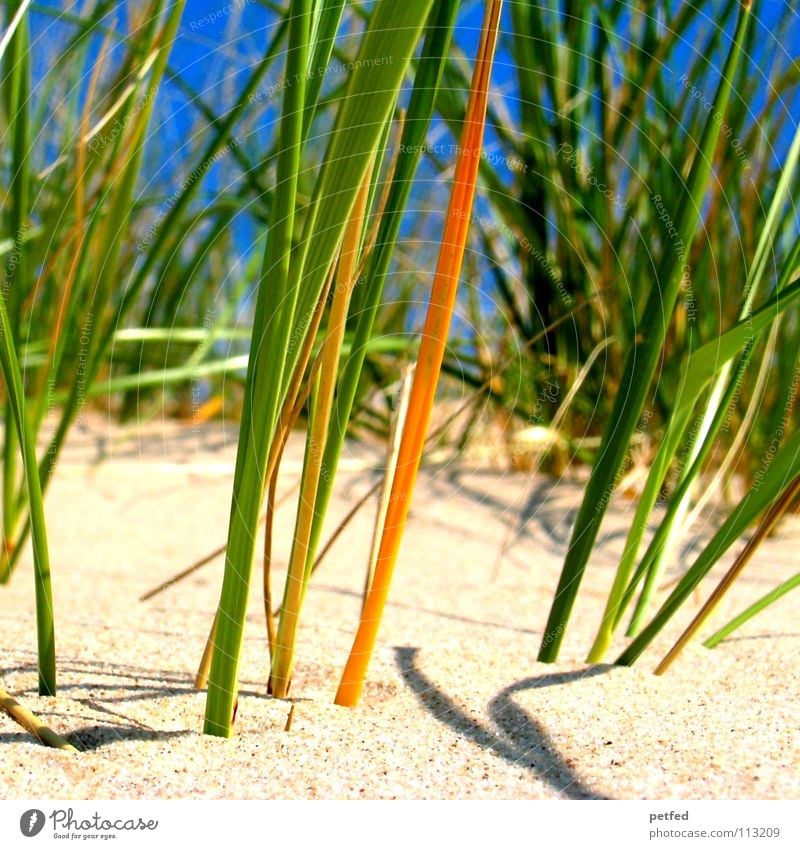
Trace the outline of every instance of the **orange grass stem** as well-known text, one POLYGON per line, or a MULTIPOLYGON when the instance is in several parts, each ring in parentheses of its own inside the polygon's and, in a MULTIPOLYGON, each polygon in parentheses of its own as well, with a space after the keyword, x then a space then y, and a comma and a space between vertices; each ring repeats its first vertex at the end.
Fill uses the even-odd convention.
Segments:
POLYGON ((411 393, 407 418, 402 433, 397 465, 373 578, 364 606, 356 636, 335 699, 335 704, 352 707, 358 703, 377 636, 405 526, 423 451, 453 312, 474 198, 487 108, 489 80, 497 37, 502 0, 487 0, 480 43, 476 60, 445 226, 411 393))

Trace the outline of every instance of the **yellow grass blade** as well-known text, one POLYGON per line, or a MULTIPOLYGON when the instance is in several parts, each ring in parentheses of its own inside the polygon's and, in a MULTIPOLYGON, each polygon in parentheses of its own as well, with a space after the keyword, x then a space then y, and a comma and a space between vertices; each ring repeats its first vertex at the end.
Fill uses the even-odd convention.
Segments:
POLYGON ((302 604, 310 571, 307 567, 309 546, 317 492, 321 475, 325 441, 328 431, 350 299, 355 285, 359 246, 361 242, 372 170, 369 166, 343 238, 327 333, 320 356, 318 400, 311 419, 306 461, 304 466, 295 534, 290 559, 278 629, 272 656, 270 687, 272 694, 278 698, 286 698, 290 687, 294 664, 294 647, 302 604))
POLYGON ((33 713, 18 702, 6 691, 0 687, 0 707, 19 724, 40 740, 45 745, 65 751, 74 753, 78 751, 73 745, 39 720, 33 713))
POLYGON ((496 41, 502 0, 487 0, 479 48, 475 66, 445 227, 409 403, 409 409, 401 440, 398 463, 372 583, 366 598, 358 630, 335 699, 336 704, 353 707, 358 703, 382 616, 407 517, 423 450, 453 311, 474 198, 487 105, 489 80, 496 41))

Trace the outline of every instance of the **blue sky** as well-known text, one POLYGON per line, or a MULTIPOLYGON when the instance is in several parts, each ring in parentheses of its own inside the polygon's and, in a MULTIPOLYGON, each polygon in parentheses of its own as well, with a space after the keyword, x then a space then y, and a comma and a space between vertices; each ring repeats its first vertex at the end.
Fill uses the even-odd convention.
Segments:
MULTIPOLYGON (((253 63, 258 59, 273 31, 276 17, 255 0, 188 0, 179 35, 171 53, 171 67, 188 82, 220 113, 224 113, 232 96, 245 80, 253 63)), ((164 123, 158 124, 150 143, 157 153, 162 184, 180 183, 181 169, 189 158, 181 155, 192 128, 197 128, 197 110, 176 87, 167 85, 159 93, 159 113, 164 123)), ((783 63, 789 59, 787 48, 797 53, 800 41, 797 15, 784 0, 762 0, 758 5, 756 53, 749 58, 753 75, 762 75, 776 55, 783 63), (773 35, 777 22, 788 17, 794 27, 781 43, 773 35)), ((455 42, 466 56, 474 55, 483 6, 481 0, 463 0, 455 42)), ((70 26, 54 24, 53 15, 33 14, 33 35, 44 34, 49 43, 69 36, 70 26)), ((701 15, 673 58, 677 66, 683 66, 695 50, 694 40, 714 24, 712 20, 701 15)), ((513 66, 501 40, 494 72, 494 86, 506 88, 513 73, 513 66)), ((257 137, 246 140, 254 157, 262 150, 271 131, 271 116, 268 110, 261 119, 257 137)), ((774 154, 780 157, 794 131, 798 108, 796 104, 784 104, 789 116, 774 154)), ((251 245, 256 232, 252 222, 239 221, 240 245, 251 245)), ((122 2, 115 7, 109 20, 136 12, 142 4, 122 2)), ((205 190, 211 195, 219 189, 220 168, 215 168, 209 176, 205 190)), ((765 77, 754 102, 746 105, 755 113, 763 102, 767 84, 765 77)), ((81 4, 66 4, 50 0, 50 8, 71 11, 82 8, 81 4)), ((512 116, 517 108, 512 89, 506 103, 512 116)), ((504 14, 504 30, 510 30, 510 6, 507 2, 504 14)), ((703 4, 704 9, 718 10, 729 0, 703 4)), ((281 67, 279 63, 265 82, 278 81, 281 67)), ((587 0, 580 9, 591 9, 594 4, 587 0)), ((718 57, 709 57, 713 64, 720 61, 718 57)), ((490 132, 486 142, 494 143, 490 132)), ((99 36, 94 47, 99 48, 99 36)))

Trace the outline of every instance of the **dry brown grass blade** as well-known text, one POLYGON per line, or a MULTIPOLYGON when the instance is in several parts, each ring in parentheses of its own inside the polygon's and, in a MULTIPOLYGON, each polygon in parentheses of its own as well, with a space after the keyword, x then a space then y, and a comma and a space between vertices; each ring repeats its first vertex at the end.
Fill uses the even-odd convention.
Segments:
POLYGON ((749 562, 762 542, 773 529, 800 491, 800 476, 797 476, 780 497, 764 516, 757 529, 726 574, 714 590, 703 606, 655 670, 655 675, 660 675, 667 671, 683 649, 713 612, 716 607, 749 562))

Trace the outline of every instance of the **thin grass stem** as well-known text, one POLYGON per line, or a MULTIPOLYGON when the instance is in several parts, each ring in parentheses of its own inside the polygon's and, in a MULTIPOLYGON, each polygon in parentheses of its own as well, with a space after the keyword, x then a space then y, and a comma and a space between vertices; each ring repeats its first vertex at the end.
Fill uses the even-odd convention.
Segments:
POLYGON ((335 704, 352 707, 358 703, 381 621, 420 464, 453 311, 475 192, 488 98, 488 90, 502 4, 501 0, 487 0, 467 111, 439 257, 409 402, 409 409, 401 441, 398 463, 374 576, 364 607, 357 633, 336 694, 335 704))
POLYGON ((656 675, 664 674, 676 659, 682 650, 712 614, 722 599, 750 561, 760 545, 767 536, 772 531, 800 490, 800 476, 798 476, 772 506, 762 520, 757 529, 740 554, 689 625, 681 635, 655 670, 656 675))

